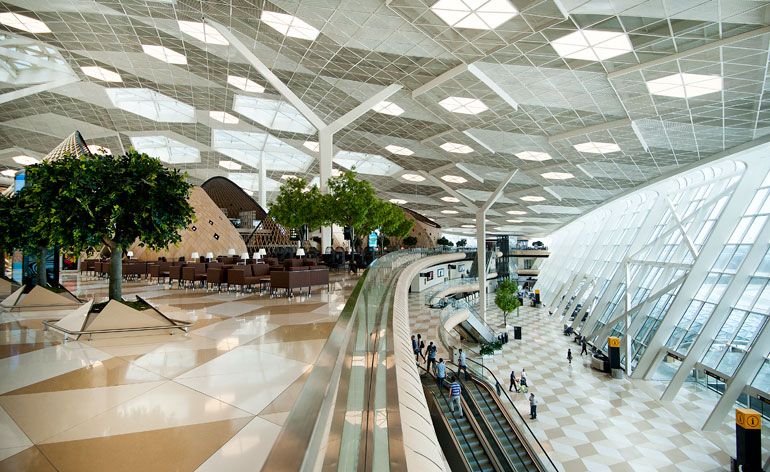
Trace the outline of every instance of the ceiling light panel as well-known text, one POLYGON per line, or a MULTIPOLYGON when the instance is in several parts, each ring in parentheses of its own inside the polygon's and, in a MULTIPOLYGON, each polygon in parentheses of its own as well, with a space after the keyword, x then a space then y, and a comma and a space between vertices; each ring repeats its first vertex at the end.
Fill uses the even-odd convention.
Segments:
POLYGON ((427 180, 424 176, 416 174, 411 174, 407 173, 407 174, 400 175, 402 179, 413 182, 421 182, 427 180))
POLYGON ((394 116, 398 116, 404 113, 403 109, 394 103, 387 101, 383 101, 372 107, 373 111, 394 116))
POLYGON ((105 90, 113 105, 124 110, 144 117, 157 122, 167 122, 190 123, 196 122, 195 111, 193 107, 150 89, 138 88, 109 88, 105 90))
POLYGON ((259 93, 263 93, 266 88, 253 81, 247 78, 238 76, 228 75, 227 78, 227 83, 241 90, 248 92, 259 93))
POLYGON ((21 14, 10 12, 0 13, 0 23, 13 28, 35 34, 47 33, 51 33, 51 31, 44 22, 21 14))
POLYGON ((475 225, 468 224, 465 224, 461 225, 461 228, 475 228, 475 225))
POLYGON ((243 167, 242 166, 236 162, 228 160, 222 160, 218 162, 219 166, 229 170, 239 170, 243 167))
POLYGON ((308 40, 315 40, 321 32, 319 30, 300 19, 294 16, 281 13, 263 10, 260 19, 266 24, 282 34, 291 37, 308 40))
POLYGON ((110 149, 109 148, 93 144, 87 146, 87 149, 93 154, 108 155, 112 155, 112 153, 110 149))
POLYGON ((461 154, 466 154, 470 153, 474 151, 474 149, 466 145, 458 143, 448 142, 440 145, 441 148, 446 151, 449 152, 461 154))
POLYGON ((535 161, 542 162, 553 158, 548 153, 544 152, 525 151, 521 152, 515 154, 515 156, 522 160, 535 161))
POLYGON ((457 203, 461 201, 458 198, 449 196, 444 196, 446 197, 441 197, 441 200, 450 203, 457 203))
POLYGON ((239 119, 233 115, 223 111, 210 111, 209 114, 210 118, 225 124, 237 124, 239 121, 239 119))
POLYGON ((444 214, 451 215, 458 214, 459 212, 455 210, 442 210, 441 213, 444 214))
POLYGON ((246 96, 237 94, 234 99, 233 110, 270 129, 308 134, 314 134, 316 130, 305 117, 301 115, 298 110, 291 105, 281 100, 246 96))
POLYGON ((443 180, 450 183, 463 183, 468 182, 466 181, 468 180, 461 176, 451 175, 445 175, 440 178, 443 180))
POLYGON ((219 45, 229 45, 229 41, 218 31, 214 28, 202 22, 178 21, 179 27, 181 32, 208 44, 219 45))
POLYGON ((414 152, 408 148, 400 146, 394 145, 386 145, 385 149, 394 154, 400 155, 409 156, 414 154, 414 152))
POLYGON ((586 142, 584 143, 580 143, 573 146, 577 151, 585 153, 600 154, 607 154, 621 151, 620 148, 616 143, 592 142, 586 142))
POLYGON ((403 199, 393 198, 389 200, 389 202, 395 204, 402 205, 407 203, 407 201, 403 199))
POLYGON ((165 136, 143 136, 139 137, 131 137, 130 139, 133 147, 139 152, 148 154, 149 156, 157 158, 163 162, 170 164, 197 163, 200 162, 200 154, 198 149, 169 138, 165 136))
MULTIPOLYGON (((226 175, 227 178, 235 183, 248 193, 258 191, 260 179, 259 174, 255 173, 251 173, 231 172, 226 175)), ((270 178, 265 178, 265 191, 277 191, 280 187, 280 183, 270 178)))
POLYGON ((463 114, 468 114, 475 115, 488 110, 488 107, 480 100, 472 98, 460 97, 456 97, 452 96, 444 99, 439 102, 442 107, 451 112, 463 114))
POLYGON ((671 97, 684 98, 691 98, 721 91, 723 88, 723 80, 721 76, 679 73, 652 80, 646 82, 647 88, 651 94, 671 97))
POLYGON ((526 215, 527 213, 526 211, 514 210, 513 210, 506 211, 507 214, 512 215, 526 215))
POLYGON ((304 147, 314 152, 319 152, 320 150, 320 144, 317 142, 309 141, 305 141, 303 144, 304 147))
POLYGON ((543 197, 539 196, 524 196, 519 198, 523 201, 532 202, 539 202, 547 200, 543 197))
POLYGON ((574 178, 574 175, 570 173, 560 172, 546 172, 548 173, 543 173, 540 175, 544 178, 551 180, 564 180, 574 178))
POLYGON ((349 170, 354 170, 359 173, 373 175, 382 175, 391 176, 403 170, 404 169, 380 155, 347 151, 339 151, 332 161, 349 170))
MULTIPOLYGON (((280 176, 281 180, 286 180, 299 178, 295 175, 291 174, 284 174, 280 176)), ((311 184, 310 186, 312 187, 313 185, 311 184)))
POLYGON ((457 28, 488 30, 494 29, 518 15, 518 10, 507 0, 438 0, 430 9, 443 21, 450 26, 457 28))
POLYGON ((81 66, 81 71, 86 75, 90 77, 95 78, 102 81, 109 82, 122 82, 121 76, 117 73, 113 71, 97 66, 81 66))
POLYGON ((551 41, 551 45, 561 57, 591 61, 601 61, 634 51, 627 33, 585 29, 576 31, 555 40, 551 41))
POLYGON ((513 219, 510 219, 506 220, 507 223, 511 223, 516 224, 523 223, 523 220, 513 219))
POLYGON ((211 144, 213 149, 242 163, 255 168, 259 168, 262 159, 266 170, 270 170, 294 172, 305 172, 313 162, 313 158, 267 133, 256 132, 233 131, 221 129, 213 129, 211 144))
POLYGON ((19 164, 24 166, 37 164, 41 161, 33 157, 24 155, 13 156, 13 161, 19 164))
POLYGON ((187 64, 187 60, 184 55, 163 46, 153 45, 144 45, 143 43, 142 48, 145 54, 165 62, 172 64, 187 64))

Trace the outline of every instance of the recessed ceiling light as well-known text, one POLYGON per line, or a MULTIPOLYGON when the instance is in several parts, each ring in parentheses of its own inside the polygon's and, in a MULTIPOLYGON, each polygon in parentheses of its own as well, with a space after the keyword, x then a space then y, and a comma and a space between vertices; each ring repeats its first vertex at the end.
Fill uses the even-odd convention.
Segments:
POLYGON ((473 152, 473 148, 470 147, 463 144, 455 143, 451 142, 448 142, 440 145, 440 147, 444 150, 448 152, 456 153, 461 154, 465 154, 473 152))
POLYGON ((316 128, 292 105, 282 99, 263 97, 258 97, 239 94, 236 94, 233 101, 233 110, 268 128, 283 131, 287 131, 309 135, 316 132, 316 128))
POLYGON ((391 203, 401 205, 406 204, 407 202, 406 200, 395 198, 389 200, 391 203))
POLYGON ((112 155, 112 153, 110 149, 106 147, 92 144, 87 146, 88 150, 93 154, 106 155, 112 155))
POLYGON ((449 26, 460 28, 488 30, 496 28, 517 15, 519 11, 507 0, 472 0, 439 0, 430 9, 449 26))
POLYGON ((202 22, 178 21, 181 32, 191 36, 205 43, 219 45, 229 45, 228 40, 218 31, 214 28, 202 22))
POLYGON ((24 155, 20 155, 12 158, 16 163, 26 166, 29 165, 33 165, 39 163, 39 160, 33 157, 24 155))
POLYGON ((626 33, 585 29, 587 30, 579 30, 552 41, 551 45, 561 57, 591 61, 601 61, 634 51, 633 47, 626 33))
POLYGON ((163 46, 153 45, 142 45, 142 48, 145 54, 165 62, 172 64, 186 64, 187 60, 184 55, 163 46))
POLYGON ((227 78, 227 83, 239 89, 244 91, 258 93, 263 93, 266 88, 253 81, 247 78, 238 76, 228 75, 227 78))
POLYGON ((441 179, 447 182, 454 183, 464 183, 468 181, 464 177, 452 175, 445 175, 441 177, 441 179))
POLYGON ((526 211, 514 210, 513 210, 506 211, 507 214, 512 215, 526 215, 527 213, 526 211))
POLYGON ((113 71, 97 66, 80 66, 81 70, 85 75, 107 82, 122 82, 121 76, 117 73, 113 71))
POLYGON ((544 152, 526 151, 514 154, 521 160, 536 161, 540 162, 552 159, 552 158, 548 153, 544 152))
POLYGON ((0 13, 0 23, 7 26, 24 31, 32 33, 51 33, 51 31, 46 24, 41 21, 21 14, 10 12, 3 13, 0 13))
POLYGON ((223 161, 219 161, 219 166, 229 170, 239 170, 243 167, 241 165, 233 161, 227 160, 221 160, 223 161))
POLYGON ((115 106, 126 111, 139 115, 157 122, 178 122, 193 123, 197 120, 194 107, 153 90, 142 88, 106 88, 106 93, 115 106))
POLYGON ((283 180, 295 179, 298 178, 296 175, 290 174, 285 174, 280 177, 283 180))
POLYGON ((303 144, 304 147, 314 152, 319 152, 320 150, 320 144, 317 142, 309 141, 305 141, 303 144))
POLYGON ((612 153, 620 151, 620 147, 614 143, 592 142, 586 142, 584 143, 576 144, 573 146, 577 151, 586 153, 599 154, 605 154, 612 153))
POLYGON ((396 116, 400 115, 404 113, 403 109, 397 105, 391 102, 387 101, 383 101, 372 107, 373 111, 380 113, 396 116))
POLYGON ((455 210, 442 210, 441 213, 444 214, 458 214, 459 212, 455 210))
POLYGON ((393 154, 409 156, 414 154, 414 152, 408 148, 395 145, 388 145, 384 148, 393 154))
POLYGON ((141 153, 145 153, 152 157, 158 158, 160 161, 171 164, 196 163, 200 162, 200 153, 198 149, 161 135, 162 136, 149 136, 129 137, 134 148, 141 153))
POLYGON ((468 224, 465 224, 461 225, 461 228, 475 228, 475 225, 468 224))
POLYGON ((470 114, 474 115, 485 111, 489 108, 480 100, 472 98, 450 96, 450 97, 440 101, 439 103, 442 107, 451 112, 463 114, 470 114))
POLYGON ((17 171, 11 169, 7 169, 0 172, 0 174, 1 174, 8 177, 13 177, 16 175, 17 171))
POLYGON ((320 33, 319 30, 300 19, 292 15, 263 10, 260 19, 265 23, 277 31, 287 36, 302 39, 311 40, 315 40, 320 33))
POLYGON ((509 219, 505 222, 517 224, 518 223, 523 223, 523 220, 513 219, 509 219))
POLYGON ((416 174, 410 174, 406 173, 408 174, 402 174, 401 177, 402 178, 409 181, 416 182, 421 182, 427 179, 424 176, 416 174))
POLYGON ((226 112, 222 111, 210 111, 209 114, 210 118, 223 123, 228 124, 236 124, 240 121, 238 118, 226 112))
POLYGON ((681 98, 690 98, 717 92, 723 90, 723 80, 721 76, 679 73, 646 82, 647 88, 651 94, 681 98))
POLYGON ((444 196, 446 197, 441 197, 441 200, 450 203, 457 203, 461 201, 458 198, 449 196, 444 196))
POLYGON ((544 197, 538 196, 524 196, 519 198, 523 201, 532 202, 540 202, 546 200, 544 197))
POLYGON ((570 173, 558 172, 546 172, 548 173, 543 173, 540 175, 544 178, 552 180, 564 180, 574 178, 574 175, 570 173))
POLYGON ((363 174, 385 176, 392 176, 402 171, 402 167, 380 155, 348 151, 343 150, 336 153, 333 162, 349 170, 355 170, 358 174, 363 174))

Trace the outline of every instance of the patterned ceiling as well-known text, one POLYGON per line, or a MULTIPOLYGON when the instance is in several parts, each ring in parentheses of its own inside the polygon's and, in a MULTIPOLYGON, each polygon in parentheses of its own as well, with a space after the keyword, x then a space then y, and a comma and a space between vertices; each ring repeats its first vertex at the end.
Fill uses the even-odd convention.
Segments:
MULTIPOLYGON (((258 196, 260 155, 264 157, 268 201, 285 175, 318 177, 318 154, 304 143, 318 141, 316 129, 231 45, 201 19, 212 20, 227 27, 326 124, 332 122, 393 83, 404 87, 386 100, 394 105, 380 112, 371 110, 334 135, 335 169, 355 166, 383 198, 405 200, 404 204, 452 230, 471 232, 476 218, 469 203, 479 207, 512 169, 520 169, 487 216, 490 231, 534 236, 546 234, 611 198, 661 175, 770 135, 768 59, 770 0, 468 0, 453 7, 452 0, 141 0, 15 0, 0 2, 0 171, 21 169, 16 156, 42 157, 77 128, 88 143, 120 152, 132 145, 186 171, 196 185, 215 175, 227 176, 258 196), (446 5, 466 13, 514 7, 517 13, 491 30, 450 26, 436 13, 446 5), (292 18, 264 12, 292 15, 305 23, 270 24, 269 18, 292 18), (465 198, 459 202, 441 200, 457 193, 465 198), (423 177, 419 182, 400 177, 405 173, 423 177), (441 180, 445 175, 460 177, 460 183, 441 180)), ((12 176, 0 173, 0 185, 8 185, 12 176)))

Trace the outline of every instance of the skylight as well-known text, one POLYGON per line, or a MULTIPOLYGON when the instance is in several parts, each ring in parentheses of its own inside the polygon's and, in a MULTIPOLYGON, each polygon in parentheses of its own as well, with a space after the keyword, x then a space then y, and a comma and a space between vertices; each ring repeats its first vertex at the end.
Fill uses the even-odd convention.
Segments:
POLYGON ((311 134, 317 132, 314 126, 291 105, 281 100, 241 95, 235 95, 233 109, 239 113, 270 129, 294 132, 306 134, 311 134))
POLYGON ((253 81, 247 78, 238 76, 228 75, 227 78, 227 83, 239 89, 244 91, 258 93, 263 93, 266 88, 253 81))
POLYGON ((561 57, 591 61, 601 61, 634 51, 628 36, 624 33, 598 30, 587 30, 579 30, 552 41, 551 45, 561 57))
MULTIPOLYGON (((260 179, 259 174, 253 173, 232 172, 227 174, 227 178, 235 183, 244 190, 247 194, 252 195, 254 191, 258 191, 260 179)), ((274 191, 280 189, 280 184, 276 181, 267 177, 265 180, 265 191, 274 191)))
POLYGON ((187 60, 184 55, 163 46, 153 45, 142 45, 143 52, 150 56, 165 62, 172 64, 187 64, 187 60))
POLYGON ((494 29, 518 15, 518 10, 507 0, 439 0, 430 9, 449 26, 461 28, 487 30, 494 29))
POLYGON ((233 161, 227 160, 222 160, 218 162, 219 166, 229 170, 239 170, 243 167, 241 165, 233 161))
POLYGON ((390 198, 390 203, 401 205, 406 204, 407 202, 406 200, 395 198, 391 199, 390 198))
POLYGON ((409 156, 414 154, 414 152, 408 148, 395 145, 387 145, 389 146, 385 146, 385 149, 394 154, 400 155, 409 156))
POLYGON ((415 182, 421 182, 427 180, 424 176, 416 174, 412 174, 406 173, 408 174, 404 174, 400 177, 405 180, 415 182))
POLYGON ((264 132, 256 132, 234 131, 222 129, 213 129, 211 144, 213 149, 235 160, 252 167, 260 168, 260 160, 263 160, 266 170, 274 170, 288 172, 305 172, 312 163, 314 158, 264 132))
POLYGON ((229 41, 218 31, 214 28, 204 23, 187 21, 178 21, 179 27, 181 32, 191 36, 205 43, 217 45, 229 45, 229 41))
POLYGON ((465 224, 461 225, 461 228, 475 228, 475 225, 468 224, 465 224))
POLYGON ((24 31, 37 34, 42 33, 51 33, 51 31, 46 24, 41 21, 21 14, 10 12, 0 13, 0 23, 7 26, 24 31))
POLYGON ((442 210, 441 213, 444 214, 458 214, 459 212, 455 210, 442 210))
POLYGON ((665 96, 681 98, 690 98, 717 92, 723 90, 723 79, 719 76, 682 73, 679 73, 646 82, 647 88, 651 94, 665 96))
POLYGON ((302 39, 311 40, 315 40, 320 33, 319 30, 300 19, 294 16, 281 13, 263 10, 260 19, 265 23, 277 31, 287 36, 302 39))
POLYGON ((466 181, 468 180, 463 177, 454 175, 445 175, 441 177, 441 179, 447 182, 454 183, 463 183, 468 182, 466 181))
POLYGON ((525 151, 514 154, 521 160, 536 161, 540 162, 552 159, 549 153, 543 152, 525 151))
POLYGON ((237 124, 239 121, 239 119, 233 115, 223 111, 210 111, 209 114, 210 118, 225 124, 237 124))
POLYGON ((440 145, 440 147, 444 150, 448 152, 456 153, 461 154, 467 154, 473 152, 473 148, 463 144, 455 143, 451 142, 448 142, 440 145))
POLYGON ((441 200, 450 203, 457 203, 461 201, 458 198, 449 196, 444 196, 446 197, 441 197, 441 200))
POLYGON ((157 158, 163 162, 171 164, 194 163, 200 162, 200 150, 164 136, 143 136, 141 137, 131 137, 130 139, 133 147, 138 151, 157 158))
POLYGON ((117 73, 113 71, 97 66, 81 66, 81 71, 86 75, 93 78, 107 82, 122 82, 121 76, 117 73))
POLYGON ((523 223, 523 220, 513 219, 509 219, 505 222, 517 224, 518 223, 523 223))
POLYGON ((400 115, 404 113, 403 109, 397 105, 391 102, 387 101, 383 101, 372 107, 373 111, 380 113, 396 116, 400 115))
POLYGON ((317 142, 309 141, 305 141, 303 144, 304 147, 314 152, 319 152, 320 150, 320 144, 317 142))
POLYGON ((599 154, 605 154, 612 153, 620 151, 620 147, 616 143, 593 142, 586 142, 584 143, 576 144, 573 146, 577 151, 586 153, 599 154))
POLYGON ((114 106, 157 122, 175 122, 192 123, 196 122, 195 109, 191 106, 149 89, 139 88, 107 88, 106 92, 114 106))
POLYGON ((350 151, 339 151, 332 161, 345 168, 364 174, 393 176, 392 175, 403 170, 401 167, 380 155, 354 152, 350 151))
POLYGON ((93 154, 108 155, 112 155, 112 153, 110 149, 109 148, 98 145, 93 144, 87 146, 87 149, 93 154))
POLYGON ((0 172, 0 174, 1 174, 8 177, 13 177, 16 175, 17 171, 11 169, 7 169, 0 172))
POLYGON ((440 101, 439 103, 442 107, 451 112, 463 114, 469 114, 474 115, 485 111, 489 108, 480 100, 472 98, 450 96, 450 97, 440 101))
POLYGON ((544 197, 538 196, 524 196, 519 198, 523 201, 532 202, 540 202, 546 200, 544 197))
POLYGON ((33 157, 24 155, 20 155, 18 156, 14 156, 12 159, 17 163, 24 166, 38 164, 39 160, 33 157))
POLYGON ((526 215, 527 213, 526 211, 514 210, 513 210, 506 211, 507 214, 512 215, 526 215))
POLYGON ((299 178, 295 175, 291 174, 285 174, 280 177, 281 179, 282 180, 286 180, 299 178))
POLYGON ((549 172, 545 173, 542 173, 541 176, 547 179, 554 180, 564 180, 574 178, 574 175, 570 173, 560 172, 549 172))

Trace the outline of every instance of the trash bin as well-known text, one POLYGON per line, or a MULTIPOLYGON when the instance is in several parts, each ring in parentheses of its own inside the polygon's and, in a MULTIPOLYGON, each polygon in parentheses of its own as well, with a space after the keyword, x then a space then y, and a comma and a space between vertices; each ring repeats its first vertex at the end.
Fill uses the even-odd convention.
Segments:
POLYGON ((514 339, 519 340, 523 339, 522 338, 521 327, 519 326, 514 326, 514 339))

